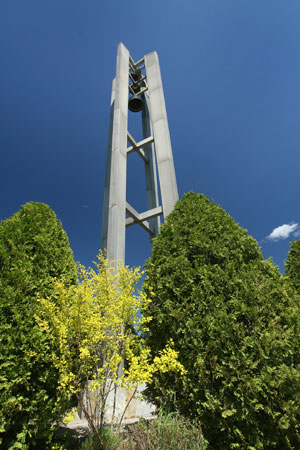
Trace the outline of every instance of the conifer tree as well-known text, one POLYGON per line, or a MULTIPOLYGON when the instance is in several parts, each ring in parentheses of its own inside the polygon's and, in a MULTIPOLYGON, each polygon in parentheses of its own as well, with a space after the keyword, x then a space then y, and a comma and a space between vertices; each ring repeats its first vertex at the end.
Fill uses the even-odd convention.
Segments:
POLYGON ((58 372, 50 362, 50 354, 56 351, 46 335, 36 322, 34 316, 40 307, 36 300, 39 295, 52 295, 52 278, 63 278, 68 285, 76 283, 76 267, 66 234, 51 208, 43 203, 29 202, 12 217, 1 222, 0 227, 0 445, 2 449, 15 448, 33 448, 39 448, 38 439, 49 435, 51 424, 55 418, 55 414, 63 410, 64 399, 57 399, 58 372))
POLYGON ((288 278, 299 294, 300 294, 300 240, 298 240, 290 242, 290 248, 285 264, 285 273, 288 278))
POLYGON ((233 448, 248 449, 272 448, 289 449, 300 447, 299 421, 300 417, 300 318, 299 303, 293 291, 270 260, 265 261, 256 241, 221 208, 201 194, 187 193, 176 205, 174 210, 168 217, 154 241, 152 256, 146 264, 145 292, 150 294, 153 289, 154 297, 148 312, 153 318, 149 325, 148 343, 154 353, 164 346, 168 339, 172 338, 181 362, 188 372, 184 377, 173 373, 156 375, 156 380, 148 388, 149 398, 166 408, 179 410, 182 414, 199 418, 202 424, 204 435, 210 444, 210 448, 224 450, 233 448))

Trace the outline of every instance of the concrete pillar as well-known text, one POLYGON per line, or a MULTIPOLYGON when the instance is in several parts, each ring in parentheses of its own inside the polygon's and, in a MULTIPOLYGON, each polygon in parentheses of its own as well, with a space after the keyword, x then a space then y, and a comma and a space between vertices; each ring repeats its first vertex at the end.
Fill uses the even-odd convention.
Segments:
POLYGON ((156 52, 148 53, 144 58, 147 80, 151 120, 153 130, 157 161, 160 187, 161 191, 163 213, 166 218, 171 213, 178 198, 178 193, 173 158, 168 124, 164 97, 160 70, 158 56, 156 52))
POLYGON ((129 65, 129 52, 121 42, 118 46, 117 57, 116 77, 114 83, 112 95, 111 113, 110 122, 110 133, 108 147, 105 188, 105 193, 103 213, 102 249, 106 248, 108 260, 120 260, 125 261, 125 236, 126 204, 126 176, 127 154, 127 133, 128 111, 128 87, 129 65))
MULTIPOLYGON (((159 206, 156 164, 154 148, 154 144, 152 143, 144 147, 144 150, 147 161, 145 164, 146 190, 147 196, 147 205, 149 210, 156 208, 159 206)), ((143 138, 145 139, 148 137, 153 135, 149 111, 149 103, 147 91, 144 96, 144 107, 142 112, 142 116, 143 138)), ((148 220, 150 228, 153 232, 154 236, 158 234, 160 223, 160 217, 158 216, 148 220)))

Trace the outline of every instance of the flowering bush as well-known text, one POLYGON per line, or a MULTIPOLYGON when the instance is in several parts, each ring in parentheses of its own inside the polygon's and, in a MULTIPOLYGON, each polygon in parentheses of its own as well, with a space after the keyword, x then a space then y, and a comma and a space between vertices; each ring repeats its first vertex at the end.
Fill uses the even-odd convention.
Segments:
POLYGON ((98 427, 102 428, 108 395, 118 386, 133 390, 132 398, 136 395, 139 384, 143 382, 151 383, 154 374, 159 371, 165 372, 174 371, 184 374, 185 370, 177 359, 177 352, 173 349, 171 341, 159 352, 152 364, 150 351, 144 344, 141 334, 146 332, 151 318, 143 316, 143 310, 150 302, 143 292, 136 291, 136 285, 141 275, 139 269, 131 269, 118 262, 109 262, 100 252, 96 270, 79 266, 79 283, 75 286, 66 286, 62 280, 54 280, 53 285, 54 294, 47 298, 40 298, 39 302, 43 306, 44 314, 35 316, 38 323, 60 350, 57 354, 53 353, 53 365, 59 372, 59 391, 63 395, 75 396, 101 446, 101 438, 98 427), (97 407, 100 413, 94 416, 84 402, 84 389, 97 394, 97 407), (121 366, 126 362, 124 370, 121 366))

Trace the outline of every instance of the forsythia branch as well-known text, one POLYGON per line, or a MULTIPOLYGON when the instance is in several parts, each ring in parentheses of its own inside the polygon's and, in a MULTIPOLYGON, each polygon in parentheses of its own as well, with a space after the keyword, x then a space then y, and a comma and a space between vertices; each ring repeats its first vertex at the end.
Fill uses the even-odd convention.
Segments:
MULTIPOLYGON (((58 346, 59 354, 52 354, 52 360, 60 375, 59 384, 60 390, 69 395, 76 395, 91 427, 95 432, 95 424, 83 402, 81 394, 86 384, 86 380, 90 380, 91 391, 97 391, 99 411, 104 412, 112 381, 117 386, 132 389, 135 396, 139 384, 151 382, 153 372, 178 371, 184 375, 185 369, 178 360, 178 354, 172 347, 172 341, 152 362, 149 348, 145 347, 141 334, 145 330, 150 318, 144 318, 143 311, 151 301, 142 291, 138 291, 136 287, 141 275, 139 268, 131 269, 121 263, 111 263, 100 252, 96 266, 96 270, 79 265, 79 281, 77 286, 67 287, 63 281, 53 280, 54 292, 51 297, 39 299, 44 311, 43 315, 36 318, 37 322, 58 346), (126 361, 126 368, 121 374, 119 369, 122 361, 126 361)), ((101 414, 101 427, 104 414, 101 414)))

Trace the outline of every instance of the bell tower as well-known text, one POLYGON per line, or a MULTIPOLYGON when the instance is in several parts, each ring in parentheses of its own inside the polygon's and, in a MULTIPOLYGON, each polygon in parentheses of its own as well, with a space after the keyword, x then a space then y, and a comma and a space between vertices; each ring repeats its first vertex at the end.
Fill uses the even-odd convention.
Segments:
POLYGON ((149 53, 135 63, 131 57, 127 48, 120 42, 117 53, 116 76, 112 83, 109 136, 106 167, 102 228, 101 248, 106 250, 108 260, 125 260, 125 235, 126 227, 137 225, 141 226, 149 235, 150 239, 158 234, 160 223, 160 216, 167 217, 173 209, 175 203, 178 199, 178 193, 169 131, 158 56, 156 52, 149 53), (144 162, 145 170, 147 201, 144 212, 137 212, 126 200, 127 157, 133 152, 137 152, 144 162), (137 142, 128 130, 128 109, 133 112, 142 114, 142 140, 137 142), (159 192, 160 187, 161 204, 159 204, 159 192))

